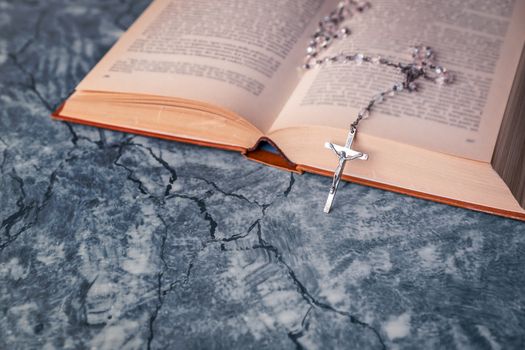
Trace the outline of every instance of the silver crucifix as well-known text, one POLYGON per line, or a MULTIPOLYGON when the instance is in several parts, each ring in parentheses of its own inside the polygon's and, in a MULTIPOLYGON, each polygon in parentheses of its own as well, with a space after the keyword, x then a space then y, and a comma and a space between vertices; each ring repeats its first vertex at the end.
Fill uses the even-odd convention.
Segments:
POLYGON ((329 213, 332 207, 334 199, 339 183, 341 179, 346 161, 355 159, 366 160, 368 159, 368 155, 364 153, 355 151, 356 150, 351 149, 352 144, 357 132, 356 128, 352 126, 349 132, 345 145, 341 146, 328 142, 325 143, 325 147, 332 150, 339 158, 339 162, 337 168, 335 169, 332 184, 330 190, 324 209, 324 213, 329 213))

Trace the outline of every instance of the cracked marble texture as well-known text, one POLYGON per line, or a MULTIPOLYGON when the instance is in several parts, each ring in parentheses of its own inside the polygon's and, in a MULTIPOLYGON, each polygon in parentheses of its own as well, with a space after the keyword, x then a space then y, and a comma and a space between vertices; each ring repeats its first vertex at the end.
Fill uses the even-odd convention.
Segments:
POLYGON ((330 180, 309 174, 298 176, 245 160, 238 154, 53 121, 48 116, 149 3, 143 0, 131 1, 76 0, 22 1, 0 0, 0 349, 444 349, 524 349, 525 343, 525 224, 518 222, 347 183, 338 192, 337 206, 330 216, 321 212, 330 180))

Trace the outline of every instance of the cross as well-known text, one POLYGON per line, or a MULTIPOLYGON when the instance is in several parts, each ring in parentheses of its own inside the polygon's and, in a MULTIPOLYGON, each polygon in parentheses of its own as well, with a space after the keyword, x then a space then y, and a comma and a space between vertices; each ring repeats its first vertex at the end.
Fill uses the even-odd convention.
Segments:
POLYGON ((328 142, 325 143, 325 148, 331 149, 339 158, 339 162, 337 168, 335 169, 332 184, 330 190, 324 209, 324 213, 329 213, 332 207, 334 199, 339 183, 341 179, 346 161, 355 159, 366 160, 368 159, 368 155, 351 149, 352 144, 358 130, 354 127, 351 127, 344 146, 335 145, 335 144, 328 142))

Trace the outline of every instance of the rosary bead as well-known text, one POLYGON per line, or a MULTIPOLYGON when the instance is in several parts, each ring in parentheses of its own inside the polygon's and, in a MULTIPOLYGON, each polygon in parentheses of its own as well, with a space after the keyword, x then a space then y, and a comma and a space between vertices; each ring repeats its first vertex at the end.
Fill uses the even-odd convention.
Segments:
POLYGON ((404 87, 403 88, 403 83, 398 83, 394 85, 393 88, 394 91, 403 91, 404 87))
POLYGON ((417 64, 421 66, 425 66, 431 64, 434 57, 434 53, 431 47, 420 45, 419 45, 412 48, 411 47, 412 56, 417 64))
POLYGON ((433 58, 434 54, 432 49, 430 47, 426 47, 425 56, 425 58, 429 59, 433 58))
POLYGON ((307 65, 311 67, 313 65, 311 64, 314 59, 313 60, 313 56, 309 55, 303 60, 305 61, 303 61, 305 66, 307 66, 307 65))
POLYGON ((366 109, 362 109, 358 114, 358 118, 361 119, 367 119, 369 116, 369 111, 365 108, 366 109))
POLYGON ((414 82, 410 82, 407 87, 407 90, 411 92, 416 91, 417 89, 417 84, 414 82))
POLYGON ((443 71, 439 76, 435 78, 435 82, 439 85, 443 85, 446 84, 451 83, 454 79, 453 75, 449 74, 447 71, 443 71))
POLYGON ((361 53, 359 53, 355 55, 354 60, 355 60, 357 64, 361 64, 363 61, 364 55, 361 53))
POLYGON ((440 74, 444 73, 445 71, 446 73, 446 69, 440 66, 437 66, 435 69, 435 73, 440 74))

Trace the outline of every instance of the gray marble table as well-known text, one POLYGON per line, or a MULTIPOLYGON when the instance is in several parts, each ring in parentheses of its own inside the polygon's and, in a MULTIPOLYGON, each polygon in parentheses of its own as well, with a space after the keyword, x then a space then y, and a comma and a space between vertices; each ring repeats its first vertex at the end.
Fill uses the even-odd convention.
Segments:
POLYGON ((525 223, 514 221, 351 184, 342 186, 333 215, 324 215, 322 209, 330 179, 307 174, 298 176, 245 160, 238 154, 51 121, 48 114, 61 102, 146 6, 148 1, 59 0, 25 1, 0 0, 0 349, 163 349, 382 349, 523 349, 525 345, 525 223))

